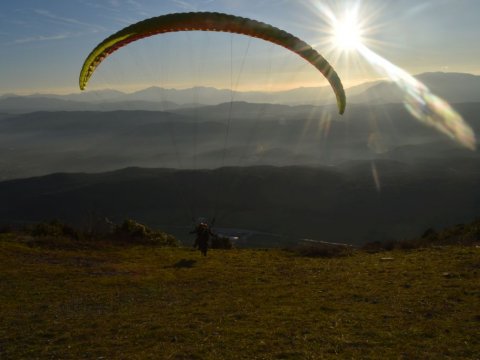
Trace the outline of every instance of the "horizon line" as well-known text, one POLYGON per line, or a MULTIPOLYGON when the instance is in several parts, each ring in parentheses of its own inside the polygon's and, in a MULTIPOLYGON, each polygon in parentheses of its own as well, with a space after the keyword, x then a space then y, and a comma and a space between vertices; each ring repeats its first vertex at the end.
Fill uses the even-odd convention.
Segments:
MULTIPOLYGON (((289 87, 284 87, 280 86, 275 89, 271 87, 243 89, 238 89, 234 90, 210 85, 184 86, 161 86, 149 84, 131 84, 114 87, 94 88, 84 91, 79 90, 75 87, 48 89, 44 90, 22 89, 18 89, 6 92, 0 93, 0 97, 9 96, 7 95, 18 96, 47 95, 63 96, 76 95, 83 93, 92 93, 102 91, 116 91, 128 95, 149 89, 154 88, 179 91, 193 89, 213 89, 221 91, 231 91, 235 93, 246 93, 250 92, 273 93, 285 92, 300 89, 318 89, 330 87, 328 84, 318 86, 300 85, 289 87)), ((392 81, 385 77, 379 77, 377 78, 363 79, 358 81, 352 82, 348 85, 344 85, 345 90, 371 83, 386 81, 392 81)), ((454 71, 450 72, 446 71, 428 71, 412 75, 416 77, 427 74, 460 74, 465 75, 480 76, 480 74, 454 71)))

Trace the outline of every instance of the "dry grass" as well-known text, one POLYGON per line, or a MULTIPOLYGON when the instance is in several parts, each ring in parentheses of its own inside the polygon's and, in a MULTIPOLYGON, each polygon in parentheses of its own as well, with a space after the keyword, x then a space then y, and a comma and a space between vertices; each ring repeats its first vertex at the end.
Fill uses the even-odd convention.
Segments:
POLYGON ((140 246, 134 247, 107 245, 96 247, 47 246, 40 243, 31 246, 12 235, 0 235, 0 359, 325 359, 478 359, 480 350, 480 248, 456 246, 405 251, 401 250, 371 254, 359 251, 347 257, 321 258, 301 257, 293 253, 277 250, 212 250, 205 259, 191 249, 140 246))

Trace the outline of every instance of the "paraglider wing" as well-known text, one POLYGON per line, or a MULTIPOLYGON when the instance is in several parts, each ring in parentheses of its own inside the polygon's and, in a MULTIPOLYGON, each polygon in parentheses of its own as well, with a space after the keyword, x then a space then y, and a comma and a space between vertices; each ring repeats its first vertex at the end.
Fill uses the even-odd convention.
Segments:
POLYGON ((331 65, 318 52, 305 42, 287 32, 262 22, 227 14, 207 12, 196 12, 192 13, 175 13, 147 19, 126 27, 102 41, 89 55, 85 61, 81 70, 79 81, 80 89, 84 89, 93 73, 100 63, 109 55, 118 49, 134 41, 157 34, 182 31, 212 31, 236 33, 258 38, 280 45, 302 57, 314 66, 327 78, 335 93, 340 114, 344 112, 346 104, 346 96, 340 79, 331 65))

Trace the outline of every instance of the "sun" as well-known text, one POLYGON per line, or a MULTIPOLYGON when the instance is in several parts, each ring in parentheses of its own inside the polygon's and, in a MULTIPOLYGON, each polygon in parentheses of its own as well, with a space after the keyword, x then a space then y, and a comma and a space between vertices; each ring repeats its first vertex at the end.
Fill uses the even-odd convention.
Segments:
POLYGON ((363 31, 361 27, 360 23, 357 17, 354 13, 350 13, 339 19, 335 19, 335 21, 332 25, 332 36, 331 41, 333 46, 338 49, 344 51, 350 51, 358 49, 363 43, 363 31))

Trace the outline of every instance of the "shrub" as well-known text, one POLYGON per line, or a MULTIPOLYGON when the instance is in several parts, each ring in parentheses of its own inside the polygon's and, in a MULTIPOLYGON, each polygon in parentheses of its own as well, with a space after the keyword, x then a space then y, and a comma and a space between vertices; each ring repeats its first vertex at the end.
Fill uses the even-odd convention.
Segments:
POLYGON ((213 236, 212 239, 211 244, 211 248, 216 249, 231 249, 233 248, 233 244, 230 238, 221 236, 213 236))
POLYGON ((432 239, 436 237, 437 237, 437 233, 433 228, 429 228, 422 234, 422 238, 425 239, 432 239))
POLYGON ((166 246, 178 246, 178 241, 174 236, 160 231, 155 231, 143 224, 137 222, 131 219, 126 219, 121 225, 116 227, 113 234, 114 240, 119 240, 126 243, 143 244, 166 246))
POLYGON ((11 224, 4 224, 0 225, 0 234, 5 234, 12 233, 16 230, 15 229, 11 224))
POLYGON ((379 241, 375 241, 364 244, 362 247, 362 251, 363 250, 370 253, 375 253, 379 252, 384 251, 386 250, 385 245, 383 242, 379 241))
POLYGON ((301 256, 310 257, 318 257, 331 258, 336 257, 349 256, 353 254, 353 247, 346 245, 340 245, 321 243, 312 243, 308 244, 300 245, 295 248, 295 252, 301 256))
POLYGON ((378 241, 368 243, 363 246, 362 250, 369 252, 389 251, 394 249, 411 250, 421 248, 426 248, 436 246, 460 245, 469 246, 475 245, 480 243, 480 219, 468 224, 458 224, 442 230, 436 231, 432 228, 426 229, 420 237, 395 241, 386 241, 382 242, 378 241))
POLYGON ((30 231, 32 236, 37 237, 64 237, 77 240, 79 239, 80 235, 78 231, 72 227, 57 220, 53 220, 49 222, 42 222, 35 225, 30 231))

